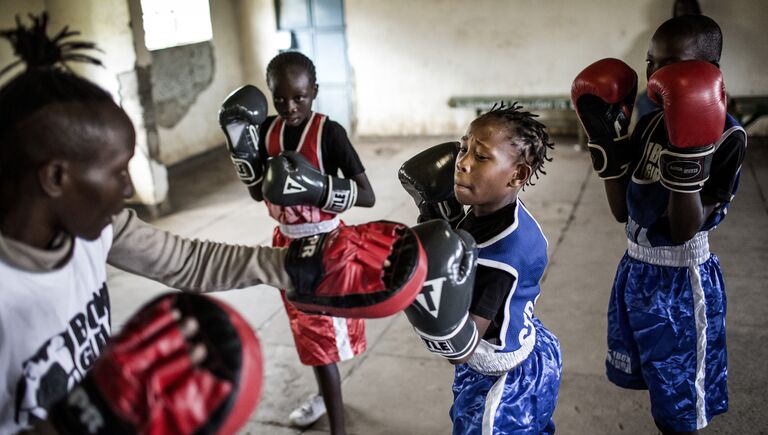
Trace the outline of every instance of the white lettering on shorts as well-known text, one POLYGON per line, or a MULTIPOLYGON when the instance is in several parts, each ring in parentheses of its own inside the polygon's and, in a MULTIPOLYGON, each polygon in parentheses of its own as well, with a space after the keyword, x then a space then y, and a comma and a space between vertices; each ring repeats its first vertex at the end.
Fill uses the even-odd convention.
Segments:
POLYGON ((628 374, 632 374, 630 356, 626 354, 613 350, 609 350, 607 354, 607 362, 615 368, 628 374))

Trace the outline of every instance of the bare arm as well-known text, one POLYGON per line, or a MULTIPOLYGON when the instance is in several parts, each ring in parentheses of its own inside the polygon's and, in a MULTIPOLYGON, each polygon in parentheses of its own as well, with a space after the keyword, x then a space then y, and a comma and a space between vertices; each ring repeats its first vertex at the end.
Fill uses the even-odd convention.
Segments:
POLYGON ((629 176, 625 176, 617 179, 605 180, 604 183, 605 191, 609 206, 612 213, 617 222, 626 223, 628 219, 628 213, 626 199, 627 188, 629 183, 629 176))
POLYGON ((372 187, 366 174, 363 172, 351 178, 358 185, 358 195, 354 206, 365 207, 373 207, 376 199, 372 187))
POLYGON ((682 193, 671 191, 667 210, 670 228, 670 236, 672 241, 676 243, 683 243, 693 238, 700 229, 709 215, 714 211, 716 204, 713 199, 702 196, 699 192, 689 193, 682 193))

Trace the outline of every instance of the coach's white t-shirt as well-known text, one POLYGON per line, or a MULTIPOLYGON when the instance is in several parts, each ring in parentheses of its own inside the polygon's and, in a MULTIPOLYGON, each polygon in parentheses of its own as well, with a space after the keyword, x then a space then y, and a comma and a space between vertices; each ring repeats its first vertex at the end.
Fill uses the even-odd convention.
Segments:
POLYGON ((141 221, 132 210, 125 210, 115 216, 97 240, 91 242, 62 234, 54 248, 40 249, 0 236, 0 374, 0 435, 16 432, 33 424, 47 415, 47 409, 84 377, 110 335, 110 305, 106 282, 106 264, 158 281, 170 287, 191 292, 215 291, 267 284, 277 288, 291 288, 292 283, 284 268, 285 248, 235 245, 188 239, 159 229, 141 221))
POLYGON ((50 271, 22 271, 0 261, 0 341, 2 348, 0 355, 0 405, 0 434, 14 433, 47 416, 48 407, 81 380, 91 366, 110 336, 110 306, 106 283, 106 262, 112 239, 112 226, 107 226, 96 241, 73 239, 71 260, 61 267, 50 271))

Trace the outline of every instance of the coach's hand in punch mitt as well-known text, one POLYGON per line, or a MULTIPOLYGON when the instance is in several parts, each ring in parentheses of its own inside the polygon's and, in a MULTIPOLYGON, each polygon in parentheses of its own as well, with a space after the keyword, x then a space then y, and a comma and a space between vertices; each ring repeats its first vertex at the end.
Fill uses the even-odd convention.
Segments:
POLYGON ((82 382, 71 390, 65 398, 53 405, 50 414, 50 422, 60 434, 234 434, 246 421, 258 403, 262 380, 262 361, 259 343, 253 331, 243 318, 224 303, 206 296, 181 293, 171 293, 159 297, 142 308, 130 319, 121 332, 110 341, 82 382))
POLYGON ((627 173, 631 158, 628 129, 637 89, 637 76, 633 69, 618 59, 606 58, 593 63, 579 73, 572 84, 571 99, 581 123, 589 139, 588 144, 594 168, 601 179, 616 179, 627 173))
POLYGON ((250 187, 254 186, 262 180, 264 171, 263 165, 259 157, 259 150, 258 146, 259 140, 258 130, 267 117, 267 100, 263 93, 257 88, 251 85, 245 85, 231 93, 222 104, 219 113, 219 123, 225 134, 227 140, 226 144, 230 153, 232 162, 241 181, 250 187))
POLYGON ((662 185, 673 191, 688 193, 700 191, 708 178, 715 145, 719 140, 723 132, 726 116, 726 96, 721 71, 709 62, 698 60, 691 60, 668 65, 655 72, 650 78, 648 84, 648 96, 656 103, 663 107, 664 119, 668 134, 670 146, 662 151, 659 157, 659 167, 662 185))
POLYGON ((460 144, 456 142, 448 142, 428 148, 406 161, 399 170, 398 176, 402 186, 411 195, 420 211, 418 222, 424 222, 431 219, 443 219, 453 224, 457 223, 464 215, 464 208, 456 199, 454 193, 454 175, 457 156, 460 144))
POLYGON ((421 292, 405 311, 406 316, 430 352, 450 360, 457 361, 469 356, 473 351, 479 339, 477 328, 469 313, 475 277, 477 254, 476 244, 471 235, 465 231, 452 229, 445 220, 432 220, 413 227, 423 246, 428 259, 428 273, 421 292))
POLYGON ((339 227, 331 232, 294 240, 289 245, 285 262, 285 268, 294 285, 293 289, 286 289, 285 298, 301 311, 355 318, 375 318, 388 316, 401 311, 411 303, 421 289, 426 275, 427 263, 424 251, 414 231, 403 224, 384 221, 378 221, 360 225, 339 227))
POLYGON ((317 168, 313 167, 307 159, 299 153, 294 151, 284 151, 277 156, 270 158, 267 162, 267 169, 262 188, 264 198, 274 204, 285 206, 304 205, 314 205, 320 207, 325 211, 336 213, 344 212, 354 206, 357 199, 357 183, 353 180, 322 174, 317 168))

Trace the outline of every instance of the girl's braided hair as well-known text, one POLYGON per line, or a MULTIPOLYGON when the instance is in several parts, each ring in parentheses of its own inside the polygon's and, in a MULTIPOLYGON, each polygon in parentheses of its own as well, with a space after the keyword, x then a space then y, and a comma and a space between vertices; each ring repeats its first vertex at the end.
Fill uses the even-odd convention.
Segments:
MULTIPOLYGON (((483 121, 490 120, 500 123, 507 129, 511 143, 519 149, 523 160, 532 168, 532 174, 537 178, 547 173, 543 168, 545 162, 549 162, 553 160, 547 153, 554 148, 554 144, 550 140, 545 125, 535 119, 538 115, 522 110, 524 108, 515 102, 508 106, 502 102, 496 104, 487 112, 476 118, 483 121)), ((533 185, 532 176, 526 184, 533 185)))

